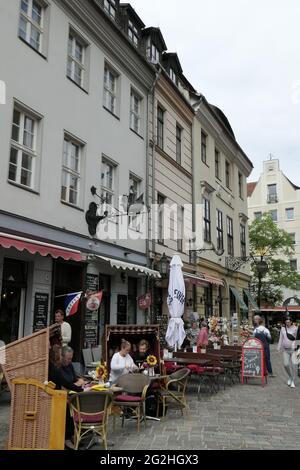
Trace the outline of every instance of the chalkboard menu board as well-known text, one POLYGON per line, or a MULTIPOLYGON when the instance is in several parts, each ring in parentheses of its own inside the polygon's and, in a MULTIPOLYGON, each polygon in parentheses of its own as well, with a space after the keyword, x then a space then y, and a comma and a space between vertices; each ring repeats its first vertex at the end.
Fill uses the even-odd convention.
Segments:
POLYGON ((120 325, 126 325, 127 323, 127 296, 125 295, 118 295, 117 298, 117 324, 120 325))
POLYGON ((157 314, 156 319, 156 321, 159 326, 159 336, 160 344, 161 348, 165 348, 169 346, 168 345, 165 338, 168 326, 169 317, 166 315, 162 315, 158 316, 157 314))
MULTIPOLYGON (((85 308, 85 315, 84 338, 84 347, 87 348, 94 347, 98 345, 99 320, 99 310, 92 311, 85 308)), ((99 287, 99 276, 94 274, 89 274, 89 272, 86 276, 86 291, 97 292, 99 287)))
POLYGON ((33 328, 33 332, 36 332, 41 330, 47 327, 48 315, 48 310, 49 294, 43 293, 37 293, 35 294, 34 305, 34 313, 33 328))
POLYGON ((250 338, 244 343, 242 353, 242 383, 244 382, 244 378, 261 378, 263 385, 265 378, 265 364, 264 349, 263 344, 259 340, 254 338, 250 338))

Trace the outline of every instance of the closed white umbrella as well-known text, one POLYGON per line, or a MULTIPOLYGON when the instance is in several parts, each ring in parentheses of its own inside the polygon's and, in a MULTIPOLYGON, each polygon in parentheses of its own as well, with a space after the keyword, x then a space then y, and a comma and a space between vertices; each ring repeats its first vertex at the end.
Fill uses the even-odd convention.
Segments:
POLYGON ((183 264, 179 255, 174 255, 170 264, 170 271, 168 291, 168 301, 167 299, 170 317, 166 336, 166 340, 170 347, 172 347, 176 350, 180 348, 186 336, 184 328, 184 324, 182 318, 181 318, 184 313, 185 301, 185 285, 182 270, 183 264))

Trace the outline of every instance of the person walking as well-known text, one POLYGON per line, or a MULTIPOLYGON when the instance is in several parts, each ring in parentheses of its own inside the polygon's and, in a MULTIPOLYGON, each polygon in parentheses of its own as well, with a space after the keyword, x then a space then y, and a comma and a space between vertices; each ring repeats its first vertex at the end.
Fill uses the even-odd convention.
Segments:
POLYGON ((295 380, 297 371, 297 367, 293 360, 293 355, 295 348, 295 342, 297 335, 297 327, 293 325, 291 320, 288 316, 285 321, 285 325, 281 329, 279 341, 278 346, 278 351, 283 353, 283 364, 288 376, 288 380, 287 385, 291 387, 291 388, 295 388, 295 380))
POLYGON ((59 309, 55 311, 55 323, 59 324, 61 326, 62 346, 63 347, 68 346, 71 341, 72 334, 72 330, 70 325, 69 323, 64 321, 64 318, 65 314, 63 310, 59 309))
POLYGON ((254 316, 254 326, 255 326, 253 334, 255 338, 259 339, 263 344, 264 348, 265 356, 266 367, 269 375, 271 376, 269 377, 276 377, 276 376, 273 372, 271 363, 270 352, 271 335, 269 329, 266 328, 263 324, 263 320, 259 315, 255 315, 257 316, 254 316))

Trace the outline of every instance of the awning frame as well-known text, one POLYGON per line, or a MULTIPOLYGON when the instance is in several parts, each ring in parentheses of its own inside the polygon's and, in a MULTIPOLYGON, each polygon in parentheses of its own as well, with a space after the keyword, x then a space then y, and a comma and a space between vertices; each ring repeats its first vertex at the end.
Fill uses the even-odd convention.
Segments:
POLYGON ((142 273, 147 276, 152 277, 156 279, 161 279, 161 274, 157 271, 150 269, 145 266, 132 263, 124 262, 124 261, 111 258, 95 254, 91 254, 87 256, 87 260, 95 259, 95 258, 109 263, 112 268, 121 269, 125 271, 127 270, 132 271, 134 271, 142 273))

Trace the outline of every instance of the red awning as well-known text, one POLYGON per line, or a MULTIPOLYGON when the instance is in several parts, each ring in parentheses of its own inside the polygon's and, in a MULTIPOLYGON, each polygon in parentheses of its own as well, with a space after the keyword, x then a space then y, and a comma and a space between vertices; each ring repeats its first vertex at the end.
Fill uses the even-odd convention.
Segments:
POLYGON ((38 253, 42 256, 47 256, 49 255, 54 258, 63 258, 64 260, 83 261, 82 255, 80 251, 74 250, 68 248, 50 244, 41 242, 34 240, 7 234, 3 233, 0 233, 0 246, 8 249, 13 247, 20 251, 27 250, 30 254, 34 254, 38 253))
POLYGON ((206 275, 207 274, 200 273, 197 275, 184 272, 183 274, 186 282, 189 284, 206 287, 210 284, 212 284, 218 286, 224 286, 224 282, 221 279, 206 275))

